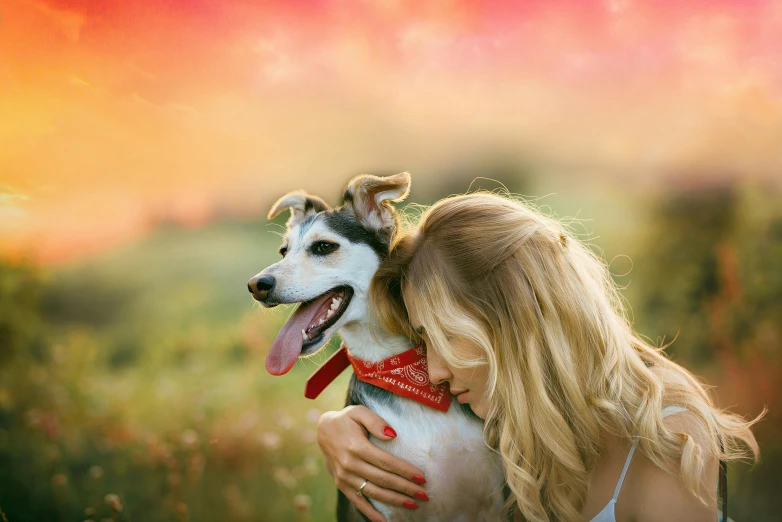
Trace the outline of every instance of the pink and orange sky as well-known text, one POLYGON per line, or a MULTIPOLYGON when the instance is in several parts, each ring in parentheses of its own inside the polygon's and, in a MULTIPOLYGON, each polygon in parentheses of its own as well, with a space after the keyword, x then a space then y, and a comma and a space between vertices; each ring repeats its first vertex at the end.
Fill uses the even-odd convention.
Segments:
POLYGON ((301 187, 334 195, 348 176, 364 171, 410 170, 424 184, 428 172, 486 146, 512 150, 536 164, 606 172, 618 177, 655 176, 685 169, 728 172, 766 178, 780 177, 782 164, 782 2, 729 0, 649 1, 616 0, 475 2, 463 0, 181 1, 7 0, 0 7, 0 251, 56 263, 98 251, 143 233, 162 217, 197 225, 215 212, 260 213, 285 190, 301 187))

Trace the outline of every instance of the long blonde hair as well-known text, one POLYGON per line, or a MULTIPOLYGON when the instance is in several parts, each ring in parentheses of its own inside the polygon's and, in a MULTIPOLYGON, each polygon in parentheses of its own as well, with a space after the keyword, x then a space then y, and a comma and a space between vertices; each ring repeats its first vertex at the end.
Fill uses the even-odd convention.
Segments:
POLYGON ((754 422, 716 408, 703 386, 689 371, 667 359, 662 351, 638 337, 626 317, 621 297, 604 261, 556 220, 541 214, 524 201, 491 193, 481 192, 445 198, 425 211, 417 227, 399 236, 386 263, 382 265, 371 284, 370 299, 374 315, 385 329, 417 339, 408 321, 404 298, 414 299, 432 348, 454 367, 464 368, 489 363, 489 406, 484 429, 484 440, 501 455, 510 495, 505 511, 517 510, 527 520, 578 520, 587 495, 589 474, 601 456, 601 435, 610 434, 628 439, 639 436, 639 447, 657 466, 681 476, 688 489, 697 495, 707 455, 729 460, 758 455, 758 447, 750 428, 754 422), (667 429, 660 412, 667 405, 683 406, 699 419, 708 434, 699 445, 692 436, 667 429), (481 360, 469 359, 449 349, 449 338, 467 338, 480 348, 481 360))

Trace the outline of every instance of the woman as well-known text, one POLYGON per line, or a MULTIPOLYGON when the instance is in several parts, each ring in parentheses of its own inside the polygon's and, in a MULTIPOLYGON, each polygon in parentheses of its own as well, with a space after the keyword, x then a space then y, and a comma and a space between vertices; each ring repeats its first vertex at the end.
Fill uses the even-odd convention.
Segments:
MULTIPOLYGON (((430 381, 449 383, 451 392, 485 421, 484 438, 501 456, 510 494, 506 506, 517 520, 672 521, 715 521, 718 516, 716 495, 719 461, 757 455, 759 449, 749 427, 755 422, 717 409, 697 378, 636 335, 623 312, 621 298, 604 261, 566 232, 560 223, 515 200, 486 192, 446 198, 425 211, 417 228, 402 237, 373 281, 370 300, 381 325, 394 333, 403 333, 426 346, 430 381)), ((414 495, 423 488, 412 479, 419 471, 367 444, 364 428, 378 438, 388 439, 385 422, 364 407, 325 413, 318 425, 318 439, 336 483, 370 520, 384 520, 350 485, 360 478, 374 484, 371 495, 380 500, 414 495)))

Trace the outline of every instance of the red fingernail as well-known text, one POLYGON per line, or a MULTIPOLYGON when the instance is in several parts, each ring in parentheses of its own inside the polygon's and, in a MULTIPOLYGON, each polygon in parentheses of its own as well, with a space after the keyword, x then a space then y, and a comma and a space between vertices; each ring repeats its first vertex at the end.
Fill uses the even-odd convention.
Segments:
POLYGON ((423 476, 418 475, 414 475, 412 478, 413 481, 418 484, 424 484, 427 482, 426 481, 423 476))
POLYGON ((428 495, 423 491, 419 491, 415 493, 415 497, 419 499, 424 501, 428 501, 429 499, 428 495))
POLYGON ((408 500, 403 503, 403 506, 409 509, 418 509, 419 507, 417 504, 412 501, 408 500))
POLYGON ((385 426, 387 427, 384 427, 383 432, 386 436, 391 437, 397 437, 397 433, 389 426, 385 426))

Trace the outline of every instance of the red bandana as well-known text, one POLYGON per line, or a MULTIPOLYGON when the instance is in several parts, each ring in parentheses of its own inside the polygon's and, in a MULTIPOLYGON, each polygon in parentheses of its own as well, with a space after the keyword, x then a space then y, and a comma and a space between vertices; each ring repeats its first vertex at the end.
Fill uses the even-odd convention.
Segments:
POLYGON ((307 381, 305 388, 305 397, 315 399, 347 366, 352 365, 357 378, 362 381, 379 387, 398 395, 409 398, 427 406, 443 411, 448 410, 452 397, 446 384, 434 385, 429 381, 424 347, 416 346, 407 351, 376 363, 354 358, 348 351, 344 343, 307 381))

